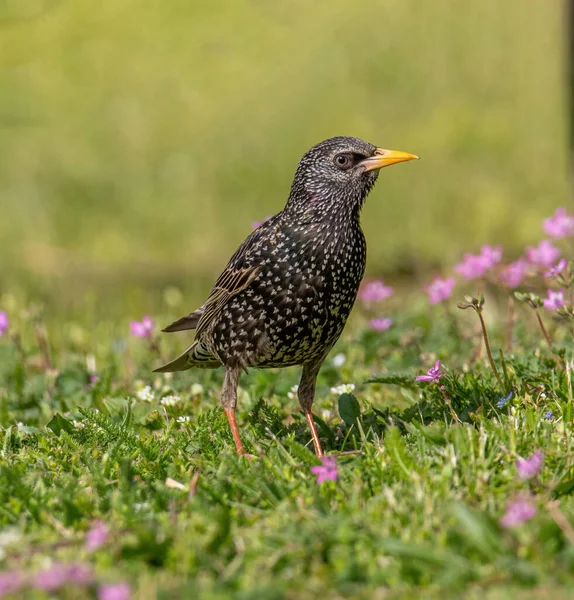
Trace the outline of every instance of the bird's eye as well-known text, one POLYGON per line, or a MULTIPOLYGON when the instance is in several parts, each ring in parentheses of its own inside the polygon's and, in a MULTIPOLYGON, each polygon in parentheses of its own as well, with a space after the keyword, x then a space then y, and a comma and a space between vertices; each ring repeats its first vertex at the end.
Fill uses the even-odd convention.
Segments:
POLYGON ((335 157, 334 161, 337 167, 338 167, 342 170, 346 170, 350 168, 353 163, 352 159, 349 155, 345 154, 340 154, 335 157))

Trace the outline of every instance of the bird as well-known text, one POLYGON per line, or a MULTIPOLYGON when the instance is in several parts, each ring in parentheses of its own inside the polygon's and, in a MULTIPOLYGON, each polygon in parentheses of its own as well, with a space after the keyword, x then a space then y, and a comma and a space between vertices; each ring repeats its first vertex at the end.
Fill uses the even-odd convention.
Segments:
POLYGON ((303 367, 297 392, 299 403, 307 421, 316 456, 323 457, 322 446, 312 412, 317 377, 322 364, 342 332, 357 295, 366 265, 366 241, 360 225, 360 214, 366 198, 376 182, 380 168, 419 158, 413 154, 385 149, 355 137, 337 136, 318 143, 305 153, 298 164, 284 209, 258 226, 238 248, 215 283, 207 299, 199 308, 163 329, 167 333, 196 329, 194 341, 181 355, 154 372, 173 372, 196 368, 215 368, 223 366, 225 370, 221 400, 238 454, 246 455, 236 420, 237 389, 241 373, 251 368, 303 367))

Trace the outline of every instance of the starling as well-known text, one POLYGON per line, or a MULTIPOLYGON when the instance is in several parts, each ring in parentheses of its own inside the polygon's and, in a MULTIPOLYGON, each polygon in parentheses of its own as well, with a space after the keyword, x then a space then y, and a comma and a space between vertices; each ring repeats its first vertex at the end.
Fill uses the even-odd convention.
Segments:
POLYGON ((360 224, 360 210, 382 167, 418 158, 413 154, 382 149, 354 137, 333 137, 314 146, 300 159, 285 207, 250 234, 237 250, 216 282, 206 302, 198 309, 165 328, 165 332, 196 329, 195 341, 179 357, 155 371, 170 372, 195 368, 226 368, 221 399, 239 455, 245 453, 235 419, 237 389, 240 373, 250 367, 263 368, 302 366, 302 375, 298 389, 298 399, 310 428, 316 456, 323 454, 312 412, 317 374, 328 353, 339 337, 354 303, 364 271, 366 258, 366 243, 360 224))

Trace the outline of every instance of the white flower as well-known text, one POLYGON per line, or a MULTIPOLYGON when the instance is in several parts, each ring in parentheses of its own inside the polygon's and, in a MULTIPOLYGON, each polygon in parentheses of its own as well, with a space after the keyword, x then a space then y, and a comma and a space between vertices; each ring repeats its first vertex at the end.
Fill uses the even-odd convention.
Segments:
POLYGON ((145 386, 145 387, 138 391, 136 394, 139 399, 146 402, 153 402, 155 398, 152 390, 150 386, 145 386))
POLYGON ((192 384, 190 392, 192 396, 194 396, 203 394, 204 389, 202 385, 198 383, 193 383, 195 384, 192 384))
POLYGON ((351 383, 347 384, 342 384, 338 386, 334 387, 331 388, 331 393, 335 395, 350 394, 355 390, 355 385, 351 383))
POLYGON ((73 420, 73 425, 76 429, 81 430, 85 428, 85 423, 81 421, 75 420, 73 420))
POLYGON ((177 417, 176 421, 182 425, 190 422, 191 421, 191 417, 186 415, 182 415, 182 416, 177 417))
POLYGON ((331 417, 331 411, 327 409, 322 409, 321 412, 321 418, 326 421, 330 419, 331 417))
POLYGON ((160 403, 165 406, 176 406, 180 401, 181 403, 181 399, 179 396, 175 395, 169 395, 161 399, 160 403))
POLYGON ((346 360, 346 356, 342 353, 340 353, 335 355, 332 359, 332 364, 336 367, 340 367, 344 364, 346 360))
POLYGON ((300 386, 296 385, 293 385, 295 386, 292 386, 290 391, 287 395, 289 399, 293 399, 292 400, 297 398, 298 387, 300 386))

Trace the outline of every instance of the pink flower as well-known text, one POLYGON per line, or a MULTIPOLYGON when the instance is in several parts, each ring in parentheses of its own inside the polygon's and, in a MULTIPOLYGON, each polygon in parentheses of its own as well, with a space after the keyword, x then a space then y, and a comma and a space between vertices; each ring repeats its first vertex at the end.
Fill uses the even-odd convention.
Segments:
POLYGON ((439 359, 435 364, 435 366, 430 368, 425 375, 417 376, 414 381, 420 381, 432 383, 438 383, 439 379, 445 375, 440 372, 441 366, 441 362, 439 359))
POLYGON ((527 497, 518 497, 507 505, 505 514, 500 518, 499 523, 503 528, 510 528, 518 526, 536 516, 537 510, 531 499, 527 497))
POLYGON ((93 581, 93 573, 90 565, 79 563, 72 563, 68 564, 62 563, 54 563, 50 568, 37 572, 34 578, 34 587, 47 592, 52 592, 69 583, 84 585, 93 581))
POLYGON ((128 600, 131 594, 131 590, 130 586, 126 581, 114 584, 109 584, 101 585, 98 590, 98 600, 128 600))
POLYGON ((382 318, 376 318, 369 321, 371 328, 378 332, 383 332, 387 330, 391 327, 393 321, 389 318, 385 318, 381 317, 382 318))
POLYGON ((531 264, 541 266, 548 267, 556 261, 560 255, 560 250, 554 246, 552 244, 549 240, 542 240, 537 247, 527 247, 526 250, 527 259, 531 264))
POLYGON ((509 264, 501 270, 499 277, 502 283, 509 288, 513 289, 519 286, 526 275, 527 275, 529 264, 525 259, 519 257, 519 259, 509 264))
POLYGON ((565 305, 564 293, 562 290, 558 291, 548 290, 548 297, 542 300, 546 309, 551 310, 555 310, 565 305))
POLYGON ((554 238, 559 239, 572 235, 574 232, 574 215, 568 215, 564 207, 560 207, 556 209, 554 216, 547 218, 543 221, 543 230, 549 235, 554 238))
POLYGON ((145 315, 141 321, 134 321, 130 322, 131 334, 135 337, 150 337, 153 331, 154 323, 149 316, 145 315))
POLYGON ((260 221, 253 221, 251 224, 252 230, 255 230, 259 228, 259 227, 273 217, 269 216, 266 216, 260 221))
POLYGON ((518 472, 518 477, 523 480, 527 480, 536 476, 540 471, 544 462, 544 458, 542 450, 538 449, 528 459, 519 458, 516 464, 518 472))
POLYGON ((317 483, 319 484, 326 480, 336 481, 337 477, 336 458, 331 456, 323 456, 321 459, 323 465, 313 466, 311 469, 311 473, 317 475, 317 483))
POLYGON ((0 338, 5 332, 9 326, 9 321, 7 315, 7 313, 3 311, 0 311, 0 338))
POLYGON ((394 289, 389 286, 385 286, 382 280, 375 280, 373 281, 367 282, 362 285, 358 293, 359 299, 364 302, 378 302, 391 296, 394 294, 394 289))
POLYGON ((550 278, 556 277, 565 269, 568 263, 567 262, 563 257, 557 264, 549 269, 549 271, 545 272, 544 275, 546 277, 552 277, 550 278))
POLYGON ((24 583, 22 575, 19 571, 5 571, 0 573, 0 598, 12 594, 20 589, 24 583))
POLYGON ((480 256, 484 262, 488 270, 492 268, 499 263, 502 257, 502 246, 491 247, 487 245, 481 246, 481 251, 480 256))
POLYGON ((437 304, 445 300, 451 296, 456 283, 455 279, 451 277, 444 279, 436 277, 432 282, 424 287, 424 288, 428 295, 430 304, 437 304))
POLYGON ((474 255, 466 253, 468 254, 464 254, 464 259, 460 264, 455 265, 454 270, 465 279, 470 280, 482 277, 489 268, 489 262, 481 255, 474 255))
POLYGON ((98 520, 93 525, 86 535, 85 546, 89 552, 97 550, 106 543, 108 536, 108 528, 104 521, 98 520))

